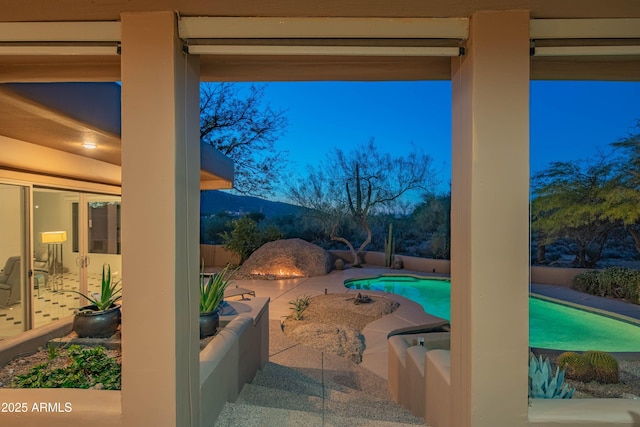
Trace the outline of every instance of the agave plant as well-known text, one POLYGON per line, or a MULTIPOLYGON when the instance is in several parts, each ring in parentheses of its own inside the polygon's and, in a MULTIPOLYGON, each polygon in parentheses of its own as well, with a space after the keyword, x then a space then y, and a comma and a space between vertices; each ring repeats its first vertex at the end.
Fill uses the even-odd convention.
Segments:
POLYGON ((534 355, 531 355, 529 366, 529 398, 543 398, 568 399, 572 397, 576 388, 569 388, 568 383, 563 386, 564 378, 564 371, 557 367, 554 376, 548 358, 543 359, 540 355, 538 360, 534 355))
POLYGON ((224 296, 224 292, 228 286, 232 277, 237 270, 230 270, 228 265, 223 268, 220 272, 212 276, 209 276, 208 280, 205 284, 204 267, 203 263, 200 278, 200 313, 207 313, 215 310, 219 306, 222 301, 224 296))
POLYGON ((103 266, 102 273, 101 292, 99 297, 90 297, 78 291, 73 290, 69 290, 65 292, 72 292, 78 294, 88 300, 92 305, 96 307, 96 311, 103 311, 108 309, 121 299, 122 288, 120 285, 120 280, 113 283, 109 264, 105 263, 103 266))

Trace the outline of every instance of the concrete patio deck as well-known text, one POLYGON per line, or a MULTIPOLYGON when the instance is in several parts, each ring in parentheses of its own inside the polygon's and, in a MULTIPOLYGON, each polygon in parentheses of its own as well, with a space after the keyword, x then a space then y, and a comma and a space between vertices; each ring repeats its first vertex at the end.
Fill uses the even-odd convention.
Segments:
MULTIPOLYGON (((407 270, 392 270, 380 267, 350 268, 339 271, 335 270, 324 276, 278 280, 233 280, 231 285, 254 290, 258 297, 270 297, 270 319, 275 320, 283 319, 290 314, 289 302, 302 295, 317 296, 326 293, 343 293, 349 296, 359 291, 344 288, 344 281, 348 279, 370 277, 382 274, 402 274, 429 277, 437 277, 434 274, 407 270)), ((363 331, 366 347, 361 366, 384 379, 388 379, 388 361, 387 338, 389 333, 394 330, 439 324, 445 322, 443 319, 425 313, 420 305, 403 297, 390 293, 375 291, 366 291, 371 295, 381 295, 400 302, 400 308, 393 313, 371 323, 363 331)), ((619 314, 640 320, 640 306, 610 299, 589 295, 560 286, 532 284, 530 290, 534 293, 619 314)), ((286 357, 283 353, 279 358, 286 357)))
MULTIPOLYGON (((427 276, 422 272, 418 272, 402 270, 391 270, 384 268, 350 268, 339 271, 335 270, 324 276, 294 279, 276 280, 233 280, 231 287, 237 286, 254 290, 257 296, 267 296, 271 299, 270 304, 270 319, 275 320, 283 319, 290 314, 290 307, 289 302, 302 295, 317 296, 326 293, 343 293, 348 296, 358 292, 344 287, 344 280, 355 278, 376 276, 380 274, 413 274, 421 276, 427 276)), ((369 324, 362 332, 365 339, 366 347, 361 365, 382 378, 387 379, 388 368, 387 351, 387 335, 393 330, 445 323, 445 320, 425 313, 420 305, 395 294, 375 291, 367 291, 367 295, 380 295, 400 302, 400 307, 395 312, 369 324)))

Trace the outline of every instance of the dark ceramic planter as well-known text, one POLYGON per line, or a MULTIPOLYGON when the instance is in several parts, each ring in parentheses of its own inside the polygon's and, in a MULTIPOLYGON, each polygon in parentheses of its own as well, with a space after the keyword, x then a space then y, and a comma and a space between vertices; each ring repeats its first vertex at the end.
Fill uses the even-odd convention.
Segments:
POLYGON ((115 305, 108 309, 103 311, 96 311, 96 306, 92 305, 81 308, 75 315, 73 322, 73 330, 77 333, 78 337, 85 338, 110 338, 117 330, 121 320, 121 309, 120 305, 115 305))
POLYGON ((200 323, 200 340, 209 336, 215 335, 219 326, 219 316, 218 309, 213 310, 213 311, 205 313, 200 313, 199 321, 200 323))

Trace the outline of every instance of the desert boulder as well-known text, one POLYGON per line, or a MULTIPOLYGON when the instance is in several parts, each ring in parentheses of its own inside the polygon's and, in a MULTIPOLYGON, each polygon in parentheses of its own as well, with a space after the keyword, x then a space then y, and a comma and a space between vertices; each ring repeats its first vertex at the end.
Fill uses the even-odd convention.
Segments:
POLYGON ((272 279, 317 276, 327 274, 331 269, 331 255, 321 247, 298 238, 273 241, 265 244, 251 255, 240 268, 235 277, 240 279, 245 278, 268 278, 272 279))

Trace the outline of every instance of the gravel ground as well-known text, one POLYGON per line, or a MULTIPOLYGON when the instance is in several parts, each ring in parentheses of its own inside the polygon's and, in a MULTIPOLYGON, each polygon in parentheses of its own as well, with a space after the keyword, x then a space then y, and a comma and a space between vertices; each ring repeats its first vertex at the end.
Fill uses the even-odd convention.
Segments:
POLYGON ((328 294, 310 298, 308 307, 303 313, 302 319, 296 320, 290 317, 285 320, 283 326, 284 333, 290 337, 315 349, 324 351, 344 357, 356 363, 360 363, 365 346, 361 332, 367 324, 397 309, 399 303, 383 297, 370 297, 369 301, 357 304, 353 297, 349 297, 344 294, 328 294))
MULTIPOLYGON (((593 381, 587 383, 570 379, 564 379, 571 387, 576 387, 573 398, 623 398, 640 399, 640 361, 636 360, 631 361, 622 359, 619 363, 620 382, 616 384, 603 384, 593 381)), ((549 359, 552 364, 554 372, 556 367, 555 362, 557 356, 550 355, 549 359)))

